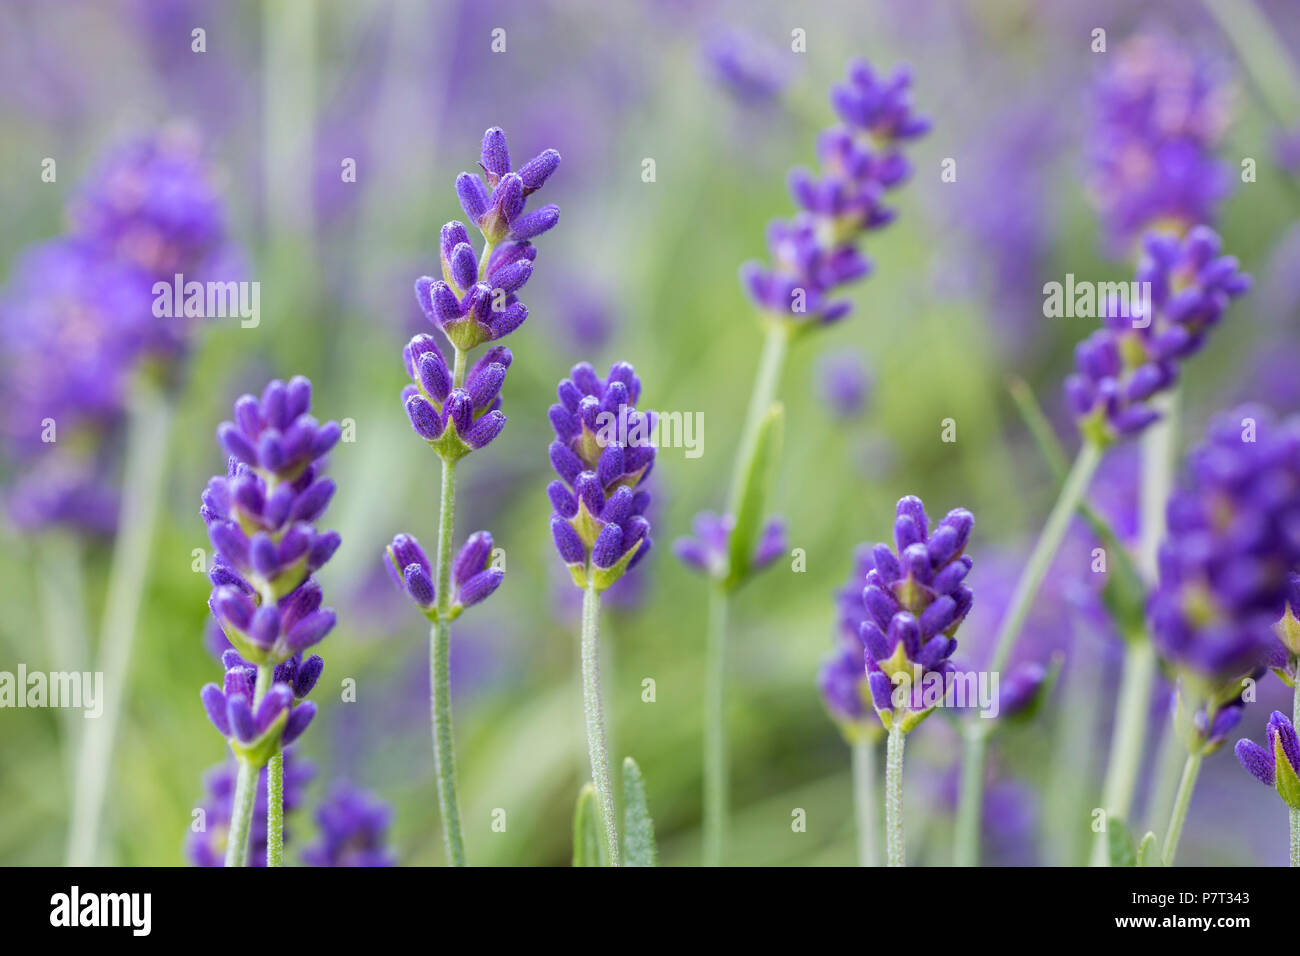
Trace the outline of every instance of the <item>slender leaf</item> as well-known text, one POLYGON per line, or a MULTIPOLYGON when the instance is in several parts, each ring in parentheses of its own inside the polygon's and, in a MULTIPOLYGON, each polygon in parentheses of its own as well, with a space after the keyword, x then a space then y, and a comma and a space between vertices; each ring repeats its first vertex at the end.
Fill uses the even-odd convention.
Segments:
POLYGON ((601 865, 598 814, 595 791, 592 783, 586 783, 581 790, 576 803, 573 826, 574 848, 572 865, 576 867, 597 867, 601 865))
POLYGON ((1150 867, 1159 865, 1159 857, 1156 847, 1156 836, 1154 832, 1148 830, 1138 847, 1136 865, 1140 867, 1150 867))
POLYGON ((626 757, 623 763, 624 831, 624 866, 654 867, 657 863, 657 853, 653 820, 649 815, 643 778, 639 767, 631 757, 626 757))
POLYGON ((1124 821, 1118 817, 1112 816, 1107 821, 1107 837, 1110 863, 1111 867, 1131 867, 1136 866, 1137 858, 1130 833, 1124 821))
POLYGON ((729 588, 735 588, 748 577, 752 558, 760 535, 764 517, 764 506, 770 486, 775 463, 779 456, 782 435, 783 405, 775 401, 770 407, 760 426, 753 453, 746 466, 736 509, 735 522, 729 541, 728 574, 724 584, 729 588))

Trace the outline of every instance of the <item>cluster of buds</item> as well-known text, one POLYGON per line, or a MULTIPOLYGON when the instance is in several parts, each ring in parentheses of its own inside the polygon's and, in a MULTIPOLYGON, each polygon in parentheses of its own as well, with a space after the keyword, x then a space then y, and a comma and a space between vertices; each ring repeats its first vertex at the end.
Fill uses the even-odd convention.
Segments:
POLYGON ((963 508, 950 511, 931 532, 921 499, 908 495, 898 501, 895 526, 896 551, 881 542, 872 551, 873 568, 866 573, 862 599, 867 613, 857 632, 864 648, 868 683, 876 712, 887 729, 898 723, 904 733, 923 721, 943 698, 933 698, 928 678, 935 674, 940 681, 955 668, 950 659, 957 646, 955 633, 972 606, 972 591, 963 583, 974 562, 963 552, 973 526, 973 515, 963 508))
POLYGON ((1239 740, 1235 748, 1236 755, 1244 768, 1263 784, 1273 787, 1290 809, 1300 811, 1300 739, 1291 721, 1280 712, 1274 710, 1266 727, 1267 746, 1263 747, 1248 739, 1239 740))
POLYGON ((888 78, 878 77, 866 62, 854 61, 849 68, 847 82, 832 89, 831 102, 843 122, 819 135, 817 146, 821 175, 799 168, 791 173, 790 189, 801 210, 792 220, 773 222, 767 234, 771 266, 749 263, 742 268, 742 279, 752 300, 768 314, 794 322, 801 329, 834 322, 850 312, 850 302, 832 298, 840 287, 869 275, 872 265, 856 246, 863 234, 889 224, 895 214, 882 204, 885 194, 907 180, 911 167, 899 147, 929 131, 929 121, 912 113, 910 74, 905 68, 888 78))
MULTIPOLYGON (((497 589, 504 578, 504 570, 492 565, 493 539, 488 531, 472 533, 454 559, 450 577, 451 592, 448 620, 456 618, 468 607, 483 601, 497 589)), ((387 549, 388 560, 386 566, 390 575, 431 621, 437 617, 437 595, 432 564, 414 536, 397 534, 387 549)))
POLYGON ((406 367, 413 380, 402 392, 403 402, 414 430, 444 459, 455 460, 490 443, 504 428, 506 417, 500 410, 500 391, 512 358, 510 350, 502 345, 491 348, 476 362, 467 375, 464 387, 452 387, 452 374, 432 336, 422 333, 414 337, 403 350, 406 367))
MULTIPOLYGON (((673 547, 674 554, 687 566, 715 580, 724 580, 729 570, 729 546, 735 523, 733 515, 720 515, 710 510, 697 514, 693 522, 693 536, 684 536, 675 541, 673 547)), ((786 524, 782 518, 775 517, 768 520, 761 531, 748 567, 751 573, 768 567, 787 550, 786 524)))
POLYGON ((1137 269, 1135 288, 1150 290, 1149 303, 1109 298, 1102 308, 1105 324, 1076 346, 1076 371, 1065 382, 1066 395, 1083 436, 1103 446, 1141 431, 1160 417, 1150 400, 1177 383, 1180 363, 1200 350, 1232 299, 1250 290, 1250 277, 1241 272, 1236 257, 1220 255, 1221 241, 1212 229, 1197 226, 1185 238, 1154 231, 1144 238, 1144 254, 1137 269))
POLYGON ((584 588, 591 582, 599 590, 605 590, 644 558, 652 545, 645 513, 651 494, 642 486, 653 466, 656 449, 652 440, 655 422, 653 413, 635 410, 642 386, 630 363, 613 364, 606 379, 602 380, 588 363, 576 365, 558 387, 559 402, 551 406, 549 416, 556 438, 550 447, 550 460, 559 477, 547 489, 554 511, 551 520, 553 539, 577 586, 584 588))

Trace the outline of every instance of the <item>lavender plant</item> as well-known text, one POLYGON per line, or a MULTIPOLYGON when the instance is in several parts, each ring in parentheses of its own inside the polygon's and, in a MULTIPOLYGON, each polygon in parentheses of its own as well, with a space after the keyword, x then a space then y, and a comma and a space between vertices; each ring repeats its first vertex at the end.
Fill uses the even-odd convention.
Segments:
MULTIPOLYGON (((997 673, 1006 666, 1033 602, 1105 451, 1116 443, 1147 431, 1171 406, 1166 400, 1177 383, 1182 363, 1202 349, 1232 299, 1245 293, 1251 284, 1234 257, 1222 255, 1219 237, 1206 227, 1197 227, 1182 238, 1154 230, 1145 237, 1143 256, 1136 270, 1137 282, 1150 289, 1150 306, 1110 298, 1103 310, 1106 324, 1078 345, 1075 356, 1076 371, 1065 381, 1065 392, 1083 442, 1019 578, 996 637, 989 668, 997 673)), ((959 865, 974 865, 978 860, 980 801, 988 728, 970 721, 965 728, 966 739, 955 857, 959 865)), ((1151 673, 1143 661, 1155 656, 1138 649, 1139 662, 1130 662, 1120 694, 1122 734, 1141 740, 1151 673)), ((1126 759, 1109 774, 1108 805, 1121 818, 1127 811, 1136 769, 1134 747, 1119 745, 1126 759)), ((1144 499, 1164 500, 1161 488, 1144 486, 1144 499)), ((1143 472, 1159 479, 1159 468, 1147 460, 1143 472)), ((1141 632, 1133 632, 1131 647, 1143 648, 1141 632)))
POLYGON ((1300 566, 1300 544, 1289 529, 1300 506, 1300 420, 1279 421, 1265 407, 1241 406, 1212 420, 1205 443, 1189 454, 1185 484, 1170 499, 1167 516, 1168 531, 1159 552, 1160 577, 1147 607, 1153 641, 1179 687, 1173 724, 1188 753, 1162 848, 1162 861, 1173 864, 1188 807, 1203 759, 1217 750, 1240 719, 1247 698, 1242 692, 1263 674, 1275 646, 1274 628, 1289 616, 1290 570, 1300 566))
POLYGON ((858 247, 863 236, 892 222, 895 213, 884 205, 884 196, 907 180, 911 169, 901 147, 929 131, 929 121, 912 112, 910 72, 902 68, 883 78, 861 59, 849 64, 846 81, 832 88, 830 101, 841 121, 818 136, 819 173, 797 168, 790 176, 790 190, 801 211, 791 220, 773 222, 766 233, 771 264, 747 263, 741 270, 742 283, 760 314, 765 338, 732 475, 725 520, 735 523, 727 543, 725 567, 718 568, 710 594, 704 728, 704 861, 717 866, 723 860, 728 802, 726 775, 726 735, 723 721, 727 623, 731 593, 752 575, 763 514, 766 482, 777 452, 782 411, 775 399, 790 342, 843 319, 852 309, 851 301, 837 297, 844 287, 869 275, 872 265, 858 247))
POLYGON ((429 321, 442 332, 454 354, 450 366, 432 335, 415 336, 403 350, 406 369, 413 382, 403 389, 402 400, 414 430, 440 458, 443 471, 435 567, 411 535, 397 535, 388 551, 388 559, 404 587, 430 623, 431 718, 440 810, 448 859, 453 866, 466 864, 460 816, 449 683, 450 624, 465 608, 486 598, 500 583, 504 572, 488 567, 493 541, 486 531, 469 537, 452 566, 457 464, 462 458, 492 442, 506 424, 499 394, 513 356, 505 346, 493 346, 468 370, 468 354, 478 346, 501 339, 524 323, 529 312, 516 294, 530 278, 537 251, 530 241, 557 224, 560 210, 552 204, 526 211, 527 197, 539 189, 560 164, 559 152, 549 148, 513 171, 504 132, 495 126, 483 135, 480 175, 463 171, 456 180, 456 190, 467 219, 483 234, 483 249, 476 255, 465 224, 455 220, 442 227, 440 246, 442 278, 422 277, 414 284, 417 301, 429 321))
POLYGON ((321 425, 310 414, 312 383, 299 375, 287 383, 273 379, 259 398, 245 394, 234 404, 234 421, 223 422, 216 434, 230 457, 226 477, 213 477, 204 493, 201 512, 217 554, 210 572, 213 589, 208 606, 233 648, 223 655, 224 685, 207 684, 200 695, 213 726, 225 737, 239 764, 226 853, 226 866, 246 866, 258 772, 267 767, 267 866, 283 865, 284 748, 304 731, 315 715, 315 705, 306 699, 324 668, 319 656, 302 657, 305 651, 322 640, 335 625, 335 612, 322 606, 323 592, 312 575, 331 558, 341 542, 336 531, 319 532, 313 523, 322 515, 335 491, 335 484, 321 474, 325 457, 341 436, 337 422, 321 425))
POLYGON ((651 548, 650 525, 644 516, 651 497, 643 485, 653 467, 656 449, 652 441, 656 421, 652 412, 636 411, 642 384, 629 363, 617 362, 602 380, 588 363, 577 364, 557 388, 558 402, 550 407, 549 418, 556 437, 549 449, 550 461, 559 478, 548 485, 547 492, 552 505, 551 528, 555 545, 576 586, 583 591, 581 649, 584 703, 591 773, 605 864, 619 866, 619 842, 604 717, 600 675, 599 622, 600 594, 643 560, 651 548))
POLYGON ((974 522, 969 510, 952 509, 932 530, 922 502, 914 496, 906 496, 897 503, 894 531, 895 549, 881 542, 871 550, 871 568, 865 572, 861 600, 864 612, 855 629, 862 648, 871 703, 888 735, 885 790, 887 864, 891 866, 905 866, 902 771, 905 736, 931 714, 946 696, 945 675, 953 671, 951 657, 957 646, 955 634, 972 606, 973 592, 964 582, 974 562, 964 552, 974 522))

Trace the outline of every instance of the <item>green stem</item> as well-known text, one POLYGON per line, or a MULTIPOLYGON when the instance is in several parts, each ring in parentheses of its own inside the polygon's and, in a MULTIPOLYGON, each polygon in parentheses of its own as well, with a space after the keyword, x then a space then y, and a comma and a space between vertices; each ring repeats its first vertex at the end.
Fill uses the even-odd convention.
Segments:
POLYGON ((987 733, 977 724, 972 721, 963 725, 963 755, 959 787, 959 800, 955 830, 954 865, 964 867, 975 866, 979 862, 981 850, 981 820, 987 744, 987 733))
MULTIPOLYGON (((227 839, 225 867, 244 867, 249 865, 249 848, 251 825, 258 787, 260 768, 255 767, 247 760, 240 758, 237 778, 227 839)), ((273 682, 273 667, 269 665, 258 666, 254 692, 254 712, 273 682)))
MULTIPOLYGON (((1074 461, 1031 554, 1021 573, 998 631, 989 670, 996 674, 1004 669, 1047 571, 1056 555, 1074 514, 1083 498, 1104 451, 1096 443, 1085 441, 1074 461)), ((977 865, 979 860, 979 833, 986 748, 983 731, 978 731, 972 722, 967 728, 963 758, 962 785, 955 837, 955 859, 958 865, 977 865)))
POLYGON ((854 742, 851 751, 852 774, 859 866, 866 867, 878 866, 878 828, 876 804, 874 798, 876 782, 876 763, 875 742, 864 738, 854 742))
POLYGON ((1072 517, 1083 497, 1102 457, 1102 448, 1093 442, 1085 442, 1080 449, 1029 558, 1018 580, 1009 605, 998 632, 990 665, 991 672, 999 672, 1005 668, 1025 620, 1051 563, 1058 551, 1072 517))
MULTIPOLYGON (((1290 866, 1295 867, 1300 867, 1300 809, 1290 808, 1289 812, 1290 820, 1290 866)), ((1293 726, 1300 726, 1300 679, 1297 679, 1293 698, 1293 726)), ((1292 673, 1300 674, 1300 659, 1292 655, 1292 673)))
POLYGON ((1162 856, 1162 864, 1167 867, 1173 865, 1192 795, 1203 758, 1200 753, 1190 753, 1187 757, 1184 765, 1174 806, 1168 825, 1162 856))
POLYGON ((240 760, 232 806, 232 814, 227 836, 225 867, 240 867, 247 866, 248 846, 257 785, 258 774, 247 761, 240 760))
MULTIPOLYGON (((442 473, 437 550, 436 616, 430 631, 431 722, 439 805, 443 826, 443 836, 449 864, 453 866, 465 866, 466 860, 460 814, 450 687, 450 643, 451 575, 456 489, 456 461, 445 457, 442 461, 442 473)), ((463 386, 466 369, 466 352, 454 346, 453 388, 463 386)))
POLYGON ((619 847, 601 691, 598 621, 600 600, 594 582, 590 580, 584 592, 582 612, 581 652, 584 694, 584 706, 592 781, 597 796, 603 843, 605 865, 619 866, 619 847))
MULTIPOLYGON (((63 672, 85 671, 90 665, 84 602, 83 553, 80 541, 73 535, 56 530, 43 535, 36 542, 35 555, 36 581, 53 670, 63 672)), ((64 707, 61 711, 63 730, 62 748, 69 793, 74 793, 77 745, 85 720, 76 710, 64 707)))
POLYGON ((720 866, 723 860, 728 803, 728 766, 725 712, 725 668, 729 595, 723 584, 715 583, 710 589, 705 675, 704 754, 703 774, 704 796, 703 828, 704 840, 704 865, 720 866))
POLYGON ((284 814, 283 791, 283 752, 274 755, 269 761, 267 781, 268 795, 267 826, 268 838, 266 863, 268 868, 283 866, 283 834, 284 814))
POLYGON ((80 739, 67 850, 68 865, 93 866, 98 848, 105 796, 122 709, 134 636, 149 569, 149 556, 162 489, 170 411, 159 389, 143 384, 134 396, 128 428, 122 498, 99 643, 99 671, 104 674, 103 711, 99 719, 87 722, 80 739))
MULTIPOLYGON (((1113 817, 1128 822, 1148 727, 1149 697, 1156 670, 1156 655, 1150 642, 1144 638, 1126 644, 1108 766, 1103 787, 1101 805, 1109 819, 1113 817)), ((1095 837, 1092 850, 1091 866, 1108 866, 1109 854, 1107 841, 1104 831, 1095 837)))
MULTIPOLYGON (((727 741, 724 709, 726 644, 729 592, 719 583, 714 585, 710 598, 706 656, 704 729, 703 804, 704 865, 719 866, 723 857, 729 812, 727 741)), ((743 430, 734 465, 727 506, 728 513, 735 515, 739 507, 744 477, 749 471, 763 420, 774 401, 787 353, 790 335, 787 323, 781 320, 772 320, 767 323, 764 344, 752 389, 743 430)))
POLYGON ((1155 787, 1147 812, 1148 829, 1158 832, 1160 827, 1167 821, 1172 811, 1185 750, 1173 720, 1169 719, 1166 723, 1165 731, 1162 736, 1155 769, 1155 787))
MULTIPOLYGON (((460 817, 449 682, 450 642, 449 611, 456 477, 456 461, 443 459, 437 558, 437 617, 431 629, 430 646, 431 704, 435 767, 438 783, 438 796, 448 860, 451 866, 462 866, 466 863, 460 817)), ((461 353, 457 351, 457 366, 462 364, 461 353)))
POLYGON ((906 866, 903 815, 903 790, 902 777, 905 735, 896 722, 888 732, 885 789, 886 804, 885 809, 886 819, 887 865, 891 867, 906 866))

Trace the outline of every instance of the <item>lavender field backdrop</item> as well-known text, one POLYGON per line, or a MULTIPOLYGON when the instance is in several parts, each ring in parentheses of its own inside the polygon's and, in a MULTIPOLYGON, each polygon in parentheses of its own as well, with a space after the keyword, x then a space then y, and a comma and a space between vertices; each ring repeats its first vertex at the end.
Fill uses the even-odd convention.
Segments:
MULTIPOLYGON (((609 760, 636 758, 662 865, 848 865, 890 857, 882 718, 904 725, 920 711, 871 683, 909 661, 934 672, 1000 671, 1003 713, 995 723, 944 705, 908 733, 902 827, 908 864, 1081 865, 1113 858, 1095 822, 1117 795, 1134 848, 1148 829, 1163 842, 1187 749, 1172 736, 1186 728, 1201 751, 1177 863, 1284 866, 1300 807, 1300 748, 1289 723, 1300 632, 1285 574, 1300 571, 1300 412, 1300 17, 1293 0, 730 2, 159 0, 0 0, 0 484, 0 673, 103 673, 102 715, 0 697, 0 864, 221 865, 238 790, 236 753, 300 734, 282 767, 287 865, 438 865, 455 860, 430 735, 430 622, 447 632, 463 858, 473 865, 567 865, 574 857, 575 800, 593 774, 579 637, 599 578, 601 666, 609 760), (602 401, 701 425, 673 448, 609 450, 589 440, 582 417, 602 401), (242 313, 160 315, 157 287, 177 276, 243 284, 242 313), (1016 593, 1077 449, 1088 512, 1060 511, 1060 545, 1028 602, 1016 593), (1156 292, 1114 321, 1052 309, 1050 289, 1132 281, 1156 292), (438 575, 441 460, 460 454, 453 536, 438 575), (250 713, 257 659, 274 638, 283 699, 250 713), (243 535, 294 523, 265 559, 243 535), (723 697, 715 679, 719 614, 726 618, 723 697), (1153 510, 1153 463, 1173 468, 1153 510), (1244 707, 1233 679, 1254 674, 1244 707), (272 625, 256 615, 287 595, 272 625), (750 403, 767 369, 772 395, 750 403), (1243 415, 1261 432, 1242 444, 1243 415)), ((265 782, 250 824, 254 859, 267 855, 265 782)))

